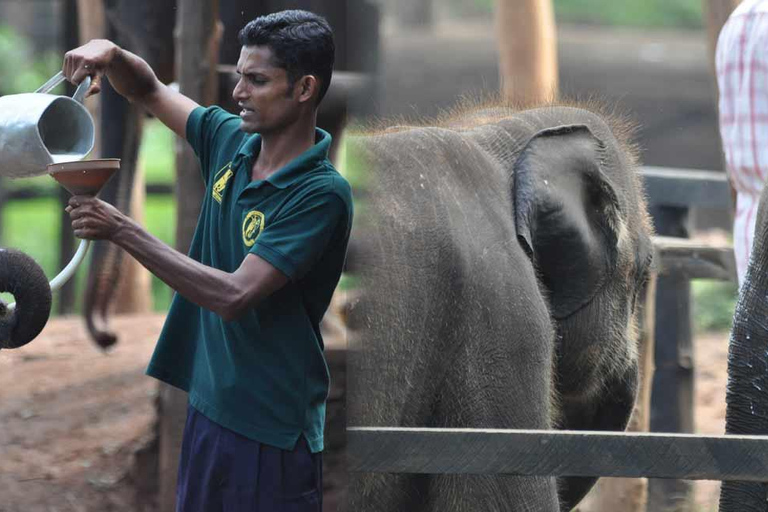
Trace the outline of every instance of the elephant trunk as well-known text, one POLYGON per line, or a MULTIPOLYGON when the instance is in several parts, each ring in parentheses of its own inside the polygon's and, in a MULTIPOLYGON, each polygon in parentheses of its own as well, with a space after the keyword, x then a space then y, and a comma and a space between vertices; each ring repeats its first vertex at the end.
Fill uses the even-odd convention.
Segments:
MULTIPOLYGON (((121 158, 121 171, 103 187, 99 195, 101 199, 113 205, 125 214, 130 215, 130 203, 137 163, 139 143, 141 136, 141 119, 144 114, 138 107, 132 105, 115 91, 109 84, 105 83, 100 94, 102 113, 109 113, 110 123, 103 123, 101 134, 102 145, 101 152, 103 158, 121 158)), ((84 297, 83 312, 87 329, 93 341, 102 349, 106 349, 117 343, 118 339, 116 335, 109 327, 110 307, 114 301, 115 295, 120 278, 120 272, 124 253, 115 245, 106 241, 97 241, 92 245, 90 270, 84 297)))
MULTIPOLYGON (((768 195, 763 194, 758 215, 758 222, 748 271, 741 289, 734 317, 734 322, 729 345, 726 426, 726 433, 736 435, 768 435, 768 316, 768 274, 765 270, 768 266, 768 195)), ((759 482, 722 482, 719 512, 736 512, 767 511, 766 494, 766 485, 759 482)))
POLYGON ((28 343, 40 333, 47 322, 50 314, 52 299, 51 290, 47 279, 43 271, 32 258, 21 252, 13 250, 0 249, 0 292, 8 292, 14 295, 16 302, 16 307, 11 312, 1 300, 0 303, 0 348, 18 348, 28 343))

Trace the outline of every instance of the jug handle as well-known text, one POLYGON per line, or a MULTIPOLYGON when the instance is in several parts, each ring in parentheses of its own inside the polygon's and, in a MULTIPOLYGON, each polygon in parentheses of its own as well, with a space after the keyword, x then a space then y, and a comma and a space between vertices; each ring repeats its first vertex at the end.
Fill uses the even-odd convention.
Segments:
POLYGON ((84 101, 86 93, 90 87, 92 81, 90 76, 86 76, 81 82, 78 86, 73 96, 74 100, 82 104, 84 101))
MULTIPOLYGON (((37 93, 47 93, 65 80, 66 78, 63 73, 60 71, 34 92, 37 93)), ((91 84, 91 76, 86 76, 80 84, 73 95, 73 100, 83 103, 85 95, 91 84)))

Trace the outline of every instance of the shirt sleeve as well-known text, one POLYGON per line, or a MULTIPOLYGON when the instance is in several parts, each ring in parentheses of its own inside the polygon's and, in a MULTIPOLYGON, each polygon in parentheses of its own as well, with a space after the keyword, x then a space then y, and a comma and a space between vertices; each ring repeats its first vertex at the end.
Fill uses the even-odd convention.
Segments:
POLYGON ((238 117, 231 114, 217 106, 207 107, 197 107, 189 115, 186 126, 186 138, 200 161, 203 178, 207 184, 211 168, 212 162, 214 158, 213 149, 221 144, 221 139, 227 136, 239 126, 240 121, 238 117))
POLYGON ((328 189, 309 194, 283 212, 274 221, 267 220, 263 231, 258 237, 250 252, 264 259, 285 274, 293 281, 301 279, 323 255, 333 241, 345 241, 349 237, 350 213, 348 205, 337 192, 328 189))

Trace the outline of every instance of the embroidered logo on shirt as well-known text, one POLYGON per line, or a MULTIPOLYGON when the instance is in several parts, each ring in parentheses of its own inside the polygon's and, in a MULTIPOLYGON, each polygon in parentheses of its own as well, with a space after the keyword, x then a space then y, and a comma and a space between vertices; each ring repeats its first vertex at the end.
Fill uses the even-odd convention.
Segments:
POLYGON ((242 230, 243 241, 246 247, 252 247, 260 233, 263 231, 265 220, 264 214, 258 211, 254 210, 248 213, 245 218, 243 223, 242 230))
POLYGON ((219 178, 218 178, 213 187, 212 193, 212 197, 220 204, 222 200, 222 194, 229 180, 233 175, 233 171, 231 170, 231 166, 232 162, 227 163, 217 174, 218 175, 222 173, 222 171, 227 171, 219 178))

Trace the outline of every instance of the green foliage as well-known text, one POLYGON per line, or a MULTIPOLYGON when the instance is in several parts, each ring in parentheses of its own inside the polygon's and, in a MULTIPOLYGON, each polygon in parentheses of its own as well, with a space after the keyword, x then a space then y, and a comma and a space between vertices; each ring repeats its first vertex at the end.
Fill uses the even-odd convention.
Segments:
MULTIPOLYGON (((29 92, 33 92, 61 69, 61 57, 52 52, 48 52, 41 56, 36 56, 26 39, 19 35, 10 27, 6 25, 0 25, 0 95, 29 92)), ((63 91, 63 85, 58 87, 63 91)))
POLYGON ((738 288, 735 283, 706 280, 694 280, 691 288, 692 302, 692 311, 694 327, 697 332, 716 330, 730 330, 737 297, 738 288))
POLYGON ((700 0, 625 0, 618 2, 607 2, 603 0, 554 0, 554 5, 556 17, 559 22, 591 23, 609 25, 655 27, 672 27, 699 28, 703 26, 702 4, 700 0))
POLYGON ((157 184, 168 184, 174 182, 175 172, 175 157, 174 152, 175 134, 157 119, 153 119, 145 122, 139 159, 140 164, 145 173, 146 183, 157 184))
MULTIPOLYGON (((624 0, 611 2, 604 0, 553 0, 556 19, 560 23, 578 23, 623 26, 699 28, 703 26, 702 4, 700 0, 624 0)), ((447 0, 447 6, 452 16, 456 18, 471 16, 492 17, 495 0, 447 0)))
MULTIPOLYGON (((52 197, 19 201, 11 201, 2 211, 2 230, 3 236, 0 242, 0 246, 19 249, 34 258, 51 280, 61 269, 58 263, 58 245, 60 224, 60 213, 57 200, 52 197)), ((145 204, 145 226, 150 232, 169 245, 173 245, 175 233, 175 202, 172 196, 153 196, 148 198, 145 204)), ((157 311, 165 311, 169 307, 172 291, 156 277, 152 276, 152 288, 153 308, 157 311)), ((90 260, 86 256, 86 261, 79 267, 76 276, 77 290, 83 290, 90 260)), ((81 306, 80 301, 82 293, 78 291, 79 297, 75 308, 79 313, 81 306)), ((54 294, 54 308, 56 308, 57 294, 54 294)), ((3 300, 9 301, 6 293, 3 300)))

